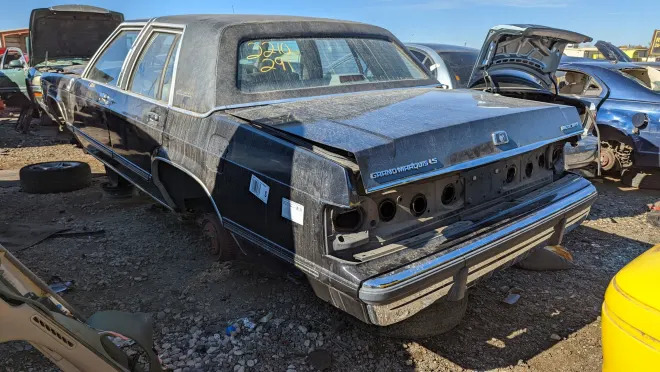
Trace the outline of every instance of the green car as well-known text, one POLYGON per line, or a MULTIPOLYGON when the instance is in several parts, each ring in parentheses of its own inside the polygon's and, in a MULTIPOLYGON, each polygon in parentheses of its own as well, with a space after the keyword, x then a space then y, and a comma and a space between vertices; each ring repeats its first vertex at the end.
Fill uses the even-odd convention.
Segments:
POLYGON ((7 107, 24 107, 29 105, 30 101, 27 90, 25 79, 28 65, 20 48, 10 47, 5 49, 4 53, 0 54, 0 100, 4 101, 7 107))

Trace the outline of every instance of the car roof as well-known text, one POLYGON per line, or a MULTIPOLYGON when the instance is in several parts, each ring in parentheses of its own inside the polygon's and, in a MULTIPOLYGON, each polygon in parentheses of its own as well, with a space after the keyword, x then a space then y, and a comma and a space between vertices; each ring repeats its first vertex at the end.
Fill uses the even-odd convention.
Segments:
MULTIPOLYGON (((236 82, 237 76, 238 46, 245 41, 265 39, 285 39, 305 37, 322 38, 368 38, 385 40, 395 43, 405 50, 403 44, 387 30, 377 26, 356 22, 322 18, 272 15, 214 14, 198 14, 194 15, 179 15, 158 17, 150 20, 153 24, 184 28, 179 55, 192 56, 197 60, 203 60, 208 63, 196 64, 193 69, 189 64, 178 64, 176 68, 176 80, 173 91, 172 104, 176 107, 197 113, 205 113, 214 108, 275 100, 327 94, 328 87, 269 91, 248 94, 239 90, 236 82)), ((412 82, 393 82, 380 84, 383 88, 398 87, 409 84, 424 85, 432 84, 435 80, 430 78, 412 82)), ((346 85, 330 89, 337 94, 367 89, 366 85, 346 85)), ((137 21, 126 21, 127 26, 137 21)))
POLYGON ((410 42, 405 45, 417 45, 424 46, 430 48, 439 53, 444 52, 471 52, 478 53, 479 49, 463 46, 446 44, 434 43, 422 43, 410 42))
MULTIPOLYGON (((334 22, 346 24, 361 24, 358 22, 348 21, 325 18, 296 16, 278 15, 237 14, 190 14, 188 15, 177 15, 161 16, 153 19, 154 22, 165 23, 188 26, 203 24, 209 26, 213 26, 217 28, 238 24, 271 22, 280 22, 284 23, 289 22, 321 21, 328 22, 334 22)), ((138 20, 133 20, 128 22, 134 22, 145 21, 142 19, 138 20)))

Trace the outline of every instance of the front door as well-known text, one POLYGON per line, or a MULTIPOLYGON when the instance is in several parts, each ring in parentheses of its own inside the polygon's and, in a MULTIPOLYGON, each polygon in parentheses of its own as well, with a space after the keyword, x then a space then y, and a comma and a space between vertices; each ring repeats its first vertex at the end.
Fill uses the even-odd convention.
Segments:
POLYGON ((73 122, 83 146, 89 151, 96 155, 112 156, 112 145, 108 130, 108 124, 116 120, 115 112, 121 112, 124 102, 118 86, 120 73, 124 62, 139 33, 140 29, 126 29, 118 32, 86 72, 85 79, 79 79, 74 89, 78 106, 73 122))
POLYGON ((126 90, 123 94, 122 113, 114 116, 118 119, 108 122, 112 148, 118 161, 122 163, 148 179, 151 172, 151 154, 162 144, 162 135, 167 115, 170 89, 180 35, 176 32, 156 31, 150 34, 139 53, 132 70, 128 76, 126 90))

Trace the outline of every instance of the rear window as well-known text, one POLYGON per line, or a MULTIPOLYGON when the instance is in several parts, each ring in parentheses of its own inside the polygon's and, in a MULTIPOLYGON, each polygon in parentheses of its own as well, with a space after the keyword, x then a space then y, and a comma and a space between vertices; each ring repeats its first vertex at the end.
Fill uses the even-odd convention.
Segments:
POLYGON ((243 92, 260 92, 317 87, 424 79, 430 78, 396 44, 385 40, 348 38, 333 38, 313 39, 309 38, 288 40, 253 40, 242 43, 239 47, 239 60, 237 76, 237 86, 243 92))

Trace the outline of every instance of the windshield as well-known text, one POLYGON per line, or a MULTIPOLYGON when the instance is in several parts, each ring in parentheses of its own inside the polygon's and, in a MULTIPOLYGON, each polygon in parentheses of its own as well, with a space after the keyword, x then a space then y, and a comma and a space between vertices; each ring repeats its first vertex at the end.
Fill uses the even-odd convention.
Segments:
POLYGON ((395 44, 386 40, 347 38, 322 38, 316 39, 307 38, 303 39, 283 40, 270 39, 246 41, 239 46, 239 60, 237 76, 237 83, 240 90, 247 93, 330 86, 362 84, 366 83, 429 79, 428 75, 395 44))
POLYGON ((636 82, 641 85, 656 92, 660 92, 660 71, 650 67, 645 68, 623 69, 619 71, 625 76, 636 82))
POLYGON ((453 74, 455 79, 458 84, 457 88, 466 87, 467 84, 478 56, 478 49, 473 52, 450 52, 436 51, 445 63, 451 74, 453 74))

